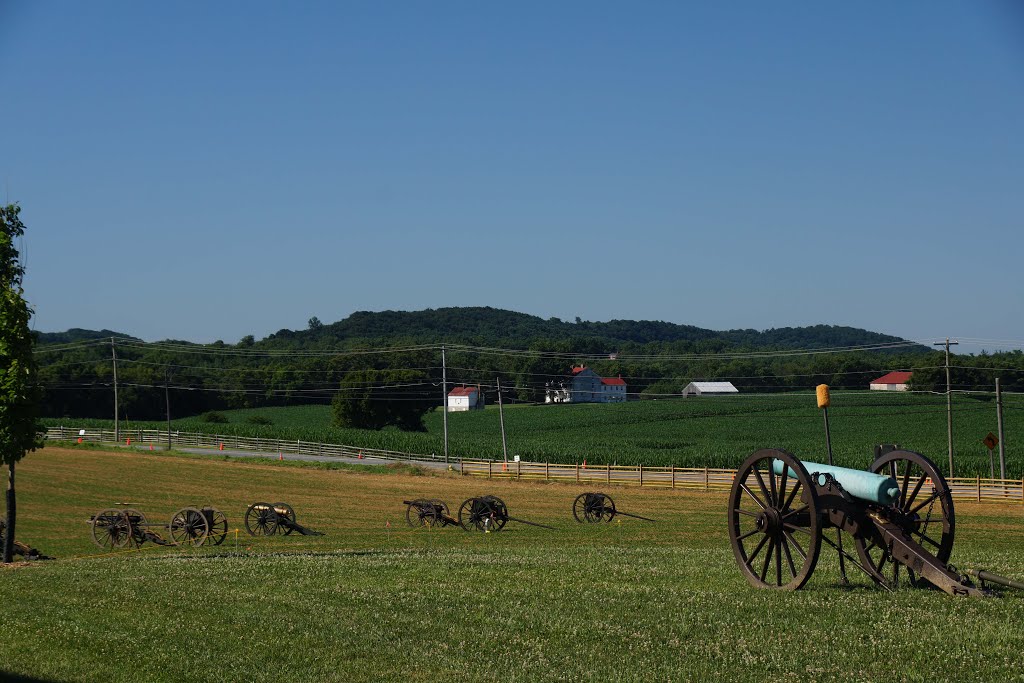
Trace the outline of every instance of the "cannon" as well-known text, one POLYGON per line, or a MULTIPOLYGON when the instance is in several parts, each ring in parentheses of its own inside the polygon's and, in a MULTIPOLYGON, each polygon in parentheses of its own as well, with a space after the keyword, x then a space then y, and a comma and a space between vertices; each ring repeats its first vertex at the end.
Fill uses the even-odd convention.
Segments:
POLYGON ((509 516, 506 504, 498 496, 487 495, 485 496, 469 498, 461 504, 458 514, 458 522, 461 527, 468 531, 475 529, 482 532, 500 531, 510 521, 553 530, 553 527, 515 518, 509 516))
POLYGON ((614 517, 619 515, 654 522, 655 520, 646 517, 617 510, 614 502, 609 495, 598 492, 589 492, 578 495, 574 501, 572 510, 574 518, 580 523, 590 523, 611 522, 614 517))
MULTIPOLYGON (((25 561, 52 560, 55 558, 42 554, 38 549, 31 547, 15 539, 13 553, 15 555, 20 555, 25 561)), ((0 549, 2 549, 6 540, 6 521, 0 518, 0 549)))
POLYGON ((844 580, 846 561, 859 569, 880 586, 892 592, 905 583, 916 586, 927 583, 953 595, 980 596, 989 594, 949 564, 955 533, 954 501, 946 481, 933 461, 916 452, 896 449, 876 459, 868 472, 802 461, 782 449, 761 449, 747 458, 738 470, 730 492, 728 512, 729 537, 739 569, 747 581, 755 587, 788 590, 800 589, 813 575, 823 541, 837 551, 844 580), (856 556, 843 546, 844 533, 851 539, 856 556), (823 534, 828 527, 836 529, 836 541, 823 534))
POLYGON ((116 550, 127 546, 138 548, 148 541, 160 545, 190 545, 198 547, 208 543, 220 546, 227 534, 228 524, 226 516, 218 509, 208 506, 203 508, 187 507, 175 512, 168 523, 164 525, 150 523, 142 512, 130 507, 107 508, 94 515, 88 520, 94 542, 103 550, 116 550), (169 539, 156 532, 155 528, 162 528, 168 533, 169 539))
POLYGON ((273 503, 257 502, 248 507, 244 517, 245 526, 249 534, 253 536, 271 536, 279 533, 286 536, 296 532, 302 535, 318 536, 323 534, 305 527, 297 522, 294 510, 289 504, 281 502, 273 503))
POLYGON ((459 525, 459 521, 451 516, 447 504, 438 499, 417 499, 402 501, 406 506, 406 520, 410 527, 426 527, 459 525))

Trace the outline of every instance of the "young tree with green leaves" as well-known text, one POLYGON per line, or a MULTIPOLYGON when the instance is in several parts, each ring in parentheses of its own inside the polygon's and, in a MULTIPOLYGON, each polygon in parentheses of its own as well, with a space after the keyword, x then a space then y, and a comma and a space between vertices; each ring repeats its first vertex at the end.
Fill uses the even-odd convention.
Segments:
POLYGON ((16 203, 0 208, 0 457, 8 469, 8 484, 6 496, 6 527, 3 548, 3 563, 11 563, 13 556, 16 527, 15 464, 29 452, 42 446, 40 434, 42 428, 38 420, 40 396, 36 375, 36 364, 33 355, 33 338, 28 325, 32 312, 23 296, 22 283, 24 272, 15 240, 23 235, 25 226, 20 219, 20 208, 16 203))

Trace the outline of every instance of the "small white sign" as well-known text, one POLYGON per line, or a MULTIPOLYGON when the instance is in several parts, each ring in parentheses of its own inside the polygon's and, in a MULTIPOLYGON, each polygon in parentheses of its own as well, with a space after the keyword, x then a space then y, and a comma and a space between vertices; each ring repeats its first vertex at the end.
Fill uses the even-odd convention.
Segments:
POLYGON ((86 430, 84 429, 80 429, 79 433, 79 437, 80 436, 84 437, 86 434, 86 430))
POLYGON ((520 457, 519 455, 515 455, 514 458, 514 462, 520 462, 520 457))

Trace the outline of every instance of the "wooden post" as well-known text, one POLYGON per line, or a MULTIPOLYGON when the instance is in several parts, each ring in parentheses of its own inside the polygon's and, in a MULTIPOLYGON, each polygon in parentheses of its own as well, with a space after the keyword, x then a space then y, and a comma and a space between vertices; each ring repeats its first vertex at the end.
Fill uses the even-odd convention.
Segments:
POLYGON ((642 462, 639 466, 639 486, 642 487, 643 485, 643 467, 642 462))
POLYGON ((576 482, 579 483, 580 479, 580 467, 578 461, 575 466, 576 470, 575 475, 576 473, 576 482))
POLYGON ((492 461, 488 460, 488 479, 491 479, 492 475, 492 461))
POLYGON ((606 481, 609 485, 611 483, 610 468, 610 463, 606 463, 606 481))
POLYGON ((521 477, 521 459, 520 461, 516 461, 517 469, 517 480, 522 478, 521 477))
POLYGON ((709 474, 708 469, 706 466, 704 469, 704 489, 707 490, 709 489, 709 474))
POLYGON ((976 475, 977 495, 977 501, 981 503, 981 490, 980 475, 976 475))
POLYGON ((549 462, 545 462, 545 481, 549 481, 550 477, 549 476, 549 462))
POLYGON ((671 488, 674 490, 676 487, 676 469, 674 463, 671 467, 671 488))

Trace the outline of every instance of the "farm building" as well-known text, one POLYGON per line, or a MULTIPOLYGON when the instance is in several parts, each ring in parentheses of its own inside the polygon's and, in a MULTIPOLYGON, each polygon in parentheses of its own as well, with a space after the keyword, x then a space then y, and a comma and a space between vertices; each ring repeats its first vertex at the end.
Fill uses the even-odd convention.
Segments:
POLYGON ((596 402, 606 403, 617 402, 625 402, 627 393, 627 384, 621 377, 611 378, 602 378, 592 370, 582 365, 571 368, 571 375, 562 380, 558 380, 546 383, 545 403, 573 403, 596 402))
POLYGON ((870 390, 886 391, 906 391, 913 372, 891 372, 870 382, 869 386, 870 390))
POLYGON ((738 389, 730 382, 692 382, 683 389, 682 394, 683 397, 693 396, 724 395, 738 394, 738 389))
POLYGON ((448 403, 447 408, 448 412, 460 412, 484 408, 484 397, 482 392, 479 387, 471 387, 464 386, 454 388, 448 395, 447 401, 448 403))

